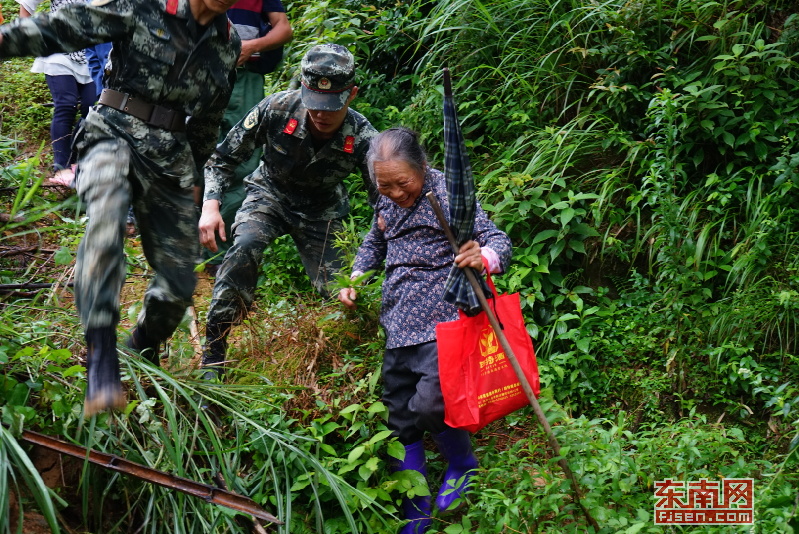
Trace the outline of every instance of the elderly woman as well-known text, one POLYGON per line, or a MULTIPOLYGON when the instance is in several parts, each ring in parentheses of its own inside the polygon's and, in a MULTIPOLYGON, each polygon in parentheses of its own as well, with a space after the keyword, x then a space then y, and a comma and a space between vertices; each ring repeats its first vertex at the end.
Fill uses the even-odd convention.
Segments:
MULTIPOLYGON (((385 278, 380 321, 386 333, 386 348, 383 365, 384 399, 389 411, 388 424, 405 448, 405 459, 392 467, 395 471, 411 469, 425 474, 425 455, 422 437, 429 431, 449 465, 435 503, 441 512, 453 511, 460 503, 471 473, 478 465, 468 432, 448 427, 444 421, 444 408, 439 376, 435 329, 436 323, 458 319, 457 308, 441 299, 453 260, 461 268, 470 267, 482 273, 485 261, 492 273, 505 271, 512 253, 509 238, 492 223, 478 203, 473 239, 465 243, 455 256, 426 195, 431 190, 447 213, 448 204, 443 173, 428 166, 426 156, 415 132, 405 128, 392 128, 372 138, 367 156, 367 164, 380 196, 376 204, 372 226, 357 254, 353 268, 352 279, 385 263, 385 278)), ((403 500, 403 511, 409 522, 401 529, 401 534, 424 533, 430 524, 431 503, 429 496, 403 500)), ((357 295, 354 287, 340 290, 339 300, 349 308, 355 308, 357 295)))

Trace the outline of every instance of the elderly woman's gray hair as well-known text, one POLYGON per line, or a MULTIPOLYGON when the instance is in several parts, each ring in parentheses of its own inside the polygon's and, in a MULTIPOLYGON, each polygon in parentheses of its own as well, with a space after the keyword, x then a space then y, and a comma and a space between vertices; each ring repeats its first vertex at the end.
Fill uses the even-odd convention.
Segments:
POLYGON ((427 168, 427 155, 418 140, 418 134, 413 130, 403 127, 394 127, 382 132, 370 140, 370 144, 366 156, 366 160, 370 177, 375 182, 374 162, 403 161, 423 176, 427 168))

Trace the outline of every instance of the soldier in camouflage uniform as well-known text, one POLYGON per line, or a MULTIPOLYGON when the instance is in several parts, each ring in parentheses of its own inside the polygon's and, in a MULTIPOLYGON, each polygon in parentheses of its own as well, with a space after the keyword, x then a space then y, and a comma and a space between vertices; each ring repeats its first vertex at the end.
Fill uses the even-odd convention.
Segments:
POLYGON ((279 92, 267 97, 230 131, 225 141, 219 145, 205 168, 205 195, 199 227, 201 243, 212 251, 216 251, 216 233, 223 240, 227 239, 219 209, 222 196, 238 164, 247 160, 257 145, 264 147, 261 165, 245 179, 247 197, 237 213, 233 227, 233 244, 226 254, 217 276, 207 320, 203 366, 209 368, 205 378, 212 378, 221 372, 226 350, 226 339, 231 327, 242 319, 253 301, 260 261, 264 250, 275 238, 287 234, 293 238, 306 271, 314 286, 324 297, 329 295, 327 285, 341 268, 339 253, 332 245, 335 233, 343 228, 342 220, 350 210, 345 178, 357 168, 372 199, 377 198, 364 161, 369 139, 378 134, 365 117, 348 107, 359 90, 354 84, 354 58, 345 47, 333 43, 312 47, 301 60, 301 89, 279 92))
POLYGON ((120 292, 126 272, 123 244, 127 211, 132 202, 138 222, 144 254, 156 273, 145 294, 143 309, 128 343, 134 350, 149 350, 149 357, 157 361, 157 347, 173 333, 191 300, 196 281, 194 261, 198 254, 194 187, 198 186, 203 166, 213 150, 220 121, 227 104, 235 76, 234 68, 240 51, 240 40, 224 15, 233 0, 95 0, 90 4, 73 4, 53 13, 22 19, 0 28, 0 57, 31 55, 36 56, 79 50, 98 43, 113 42, 110 73, 99 101, 86 118, 83 135, 79 143, 77 189, 87 205, 88 224, 78 252, 76 272, 76 299, 87 342, 87 386, 84 415, 89 416, 103 409, 124 407, 116 343, 116 329, 119 319, 120 292))

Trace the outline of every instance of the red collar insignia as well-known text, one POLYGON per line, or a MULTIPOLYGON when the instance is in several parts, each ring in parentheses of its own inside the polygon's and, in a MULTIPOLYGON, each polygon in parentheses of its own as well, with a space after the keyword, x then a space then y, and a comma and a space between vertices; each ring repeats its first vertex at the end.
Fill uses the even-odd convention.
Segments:
POLYGON ((168 0, 167 4, 166 5, 166 10, 168 14, 172 15, 176 15, 178 7, 178 0, 168 0))
POLYGON ((354 152, 354 144, 355 138, 352 136, 347 136, 345 139, 343 149, 344 152, 351 154, 354 152))
POLYGON ((283 132, 290 135, 293 134, 296 129, 298 125, 298 121, 293 118, 289 120, 284 129, 283 132))

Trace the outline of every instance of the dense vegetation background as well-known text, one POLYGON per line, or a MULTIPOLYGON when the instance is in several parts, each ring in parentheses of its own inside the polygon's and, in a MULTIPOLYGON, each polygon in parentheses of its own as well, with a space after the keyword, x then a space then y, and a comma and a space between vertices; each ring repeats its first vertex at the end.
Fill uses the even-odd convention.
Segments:
MULTIPOLYGON (((281 70, 267 80, 268 92, 287 88, 308 45, 332 40, 349 46, 358 59, 360 92, 354 106, 380 129, 401 123, 421 131, 436 167, 442 163, 441 67, 450 67, 482 204, 514 241, 513 267, 496 281, 502 290, 519 292, 538 355, 543 388, 541 401, 585 493, 584 504, 605 532, 796 532, 799 528, 799 355, 797 324, 799 305, 799 144, 798 3, 793 1, 451 0, 414 2, 331 0, 324 2, 286 2, 296 33, 281 70), (748 527, 658 527, 653 524, 653 481, 754 477, 757 523, 748 527)), ((0 307, 0 405, 0 532, 11 531, 22 513, 39 513, 54 531, 91 532, 244 532, 239 519, 223 509, 74 462, 63 464, 55 489, 46 489, 33 451, 18 439, 22 429, 38 430, 207 483, 219 471, 232 489, 252 497, 287 523, 278 532, 392 532, 399 496, 419 489, 419 481, 387 473, 388 458, 398 449, 385 430, 385 409, 379 401, 380 334, 375 324, 380 281, 370 286, 357 315, 312 295, 290 242, 279 241, 265 253, 260 302, 230 353, 241 360, 232 385, 222 388, 197 382, 191 373, 197 347, 190 316, 175 336, 162 371, 131 358, 124 360, 132 404, 123 414, 81 421, 83 344, 66 285, 83 225, 78 199, 39 187, 46 176, 49 96, 41 78, 28 73, 29 60, 3 61, 0 83, 3 240, 0 250, 0 283, 56 282, 55 287, 32 293, 6 288, 0 307), (196 409, 203 396, 217 406, 210 412, 196 409)), ((482 430, 475 438, 482 464, 465 514, 435 520, 437 532, 590 532, 531 412, 527 408, 482 430)), ((126 296, 130 325, 148 272, 135 238, 127 247, 132 285, 126 296)), ((353 180, 353 221, 339 241, 352 255, 371 215, 353 180)), ((201 326, 209 294, 207 281, 195 299, 201 326)), ((3 0, 3 15, 11 19, 17 4, 3 0)), ((431 448, 431 480, 441 472, 431 448)))

